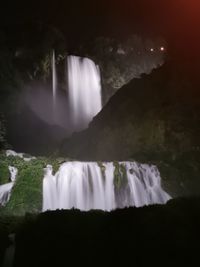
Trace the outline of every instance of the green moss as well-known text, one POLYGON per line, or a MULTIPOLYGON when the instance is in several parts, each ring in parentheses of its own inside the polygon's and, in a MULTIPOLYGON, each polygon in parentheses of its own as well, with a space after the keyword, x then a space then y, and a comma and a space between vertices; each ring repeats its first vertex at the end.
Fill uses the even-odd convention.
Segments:
POLYGON ((37 213, 41 211, 42 207, 42 188, 44 171, 43 169, 49 164, 53 166, 54 174, 58 171, 60 164, 66 160, 59 158, 57 159, 53 158, 39 157, 28 162, 27 162, 20 158, 11 156, 7 158, 4 153, 0 153, 0 182, 8 182, 9 175, 8 166, 13 166, 18 169, 18 173, 16 181, 14 186, 12 192, 10 200, 5 207, 0 209, 0 213, 7 215, 15 215, 20 216, 26 213, 37 213))
POLYGON ((4 184, 9 182, 9 172, 8 167, 6 163, 0 161, 0 185, 4 184))
POLYGON ((106 169, 102 162, 99 161, 97 162, 99 167, 100 167, 101 173, 105 184, 106 177, 105 172, 106 169))
POLYGON ((49 158, 45 157, 38 157, 37 160, 43 164, 43 168, 47 166, 48 165, 52 165, 53 169, 53 173, 55 174, 58 170, 60 166, 61 163, 64 162, 64 159, 49 158))
POLYGON ((117 190, 117 191, 126 186, 128 182, 126 171, 126 169, 124 165, 125 164, 121 164, 118 162, 114 162, 115 169, 114 172, 114 182, 115 190, 117 190))
POLYGON ((42 191, 43 169, 43 162, 36 160, 31 161, 33 162, 23 163, 18 169, 19 173, 17 179, 13 188, 10 200, 4 208, 4 212, 7 214, 18 215, 22 215, 27 212, 34 213, 41 211, 42 205, 42 191))

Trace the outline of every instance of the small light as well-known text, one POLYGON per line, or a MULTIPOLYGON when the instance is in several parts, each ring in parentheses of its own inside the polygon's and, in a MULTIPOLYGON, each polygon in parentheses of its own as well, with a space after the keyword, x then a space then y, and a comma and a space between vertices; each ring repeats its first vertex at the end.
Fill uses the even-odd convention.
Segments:
POLYGON ((160 47, 161 52, 162 51, 165 51, 165 48, 164 47, 160 47))
POLYGON ((151 48, 150 51, 153 52, 154 52, 154 48, 151 48))

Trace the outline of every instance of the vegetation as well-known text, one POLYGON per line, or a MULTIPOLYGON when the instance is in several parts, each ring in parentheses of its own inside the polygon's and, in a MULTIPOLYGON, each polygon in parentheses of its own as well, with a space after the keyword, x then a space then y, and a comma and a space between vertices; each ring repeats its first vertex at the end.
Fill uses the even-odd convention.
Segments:
POLYGON ((106 169, 103 163, 99 161, 98 160, 98 165, 100 168, 102 176, 104 180, 105 183, 106 176, 105 175, 105 171, 106 169))
POLYGON ((117 191, 122 189, 127 186, 128 182, 125 166, 124 165, 117 162, 114 162, 115 169, 114 174, 114 182, 115 190, 117 191))
MULTIPOLYGON (((121 88, 111 99, 98 115, 94 119, 87 130, 81 133, 74 135, 71 138, 64 140, 61 152, 76 158, 108 161, 111 160, 134 160, 140 162, 152 163, 158 166, 163 178, 163 184, 166 191, 173 196, 199 194, 200 190, 200 141, 199 137, 200 133, 200 128, 199 119, 200 115, 199 78, 184 69, 179 63, 171 61, 166 63, 160 68, 154 71, 149 75, 143 75, 141 79, 134 79, 129 83, 121 88)), ((116 176, 116 184, 120 184, 120 176, 116 176)))
POLYGON ((27 212, 30 213, 37 213, 41 211, 42 207, 42 185, 44 173, 44 169, 48 163, 53 166, 54 174, 58 170, 60 163, 65 159, 57 158, 51 158, 39 157, 30 161, 26 162, 22 158, 10 156, 6 158, 5 153, 2 152, 0 155, 0 184, 9 183, 9 175, 8 166, 13 166, 18 169, 18 173, 16 181, 14 186, 12 192, 10 200, 4 208, 0 208, 0 213, 7 215, 14 215, 18 216, 23 215, 27 212))

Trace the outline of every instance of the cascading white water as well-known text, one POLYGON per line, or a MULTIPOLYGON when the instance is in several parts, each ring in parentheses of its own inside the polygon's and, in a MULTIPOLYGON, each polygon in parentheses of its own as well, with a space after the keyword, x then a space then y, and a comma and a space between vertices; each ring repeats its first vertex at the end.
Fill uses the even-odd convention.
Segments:
POLYGON ((117 208, 121 208, 130 206, 134 206, 138 207, 146 205, 158 203, 163 204, 167 202, 171 197, 161 188, 161 180, 159 172, 156 166, 150 166, 146 164, 139 164, 135 162, 120 162, 117 168, 112 162, 106 163, 102 163, 101 166, 96 162, 75 162, 67 162, 61 165, 59 170, 54 176, 52 173, 52 168, 49 164, 45 170, 45 174, 43 182, 43 211, 59 209, 70 209, 75 208, 86 211, 93 209, 99 209, 109 211, 117 208))
POLYGON ((73 130, 81 130, 87 127, 89 123, 96 114, 100 111, 102 107, 101 100, 101 90, 100 73, 99 69, 91 59, 74 56, 68 56, 67 60, 68 66, 68 86, 69 106, 70 120, 73 130))
POLYGON ((1 185, 0 186, 0 206, 4 206, 9 200, 11 195, 11 191, 14 185, 18 172, 17 168, 13 167, 14 166, 10 166, 8 167, 10 174, 10 180, 11 182, 1 185))
POLYGON ((57 80, 56 65, 55 52, 53 49, 52 56, 52 85, 53 101, 53 112, 54 120, 56 120, 56 106, 57 98, 56 100, 57 96, 57 80))
POLYGON ((12 182, 8 183, 7 183, 0 186, 0 207, 1 205, 3 206, 9 201, 11 193, 11 191, 13 187, 14 183, 12 182))

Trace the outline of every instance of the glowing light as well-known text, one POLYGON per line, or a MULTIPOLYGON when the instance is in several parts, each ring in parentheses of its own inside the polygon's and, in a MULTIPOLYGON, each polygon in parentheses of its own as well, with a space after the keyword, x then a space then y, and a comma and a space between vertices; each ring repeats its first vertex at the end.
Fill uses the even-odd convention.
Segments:
POLYGON ((161 47, 160 48, 161 51, 165 51, 165 49, 163 46, 161 47))
POLYGON ((153 52, 154 52, 154 48, 151 48, 150 51, 153 52))

